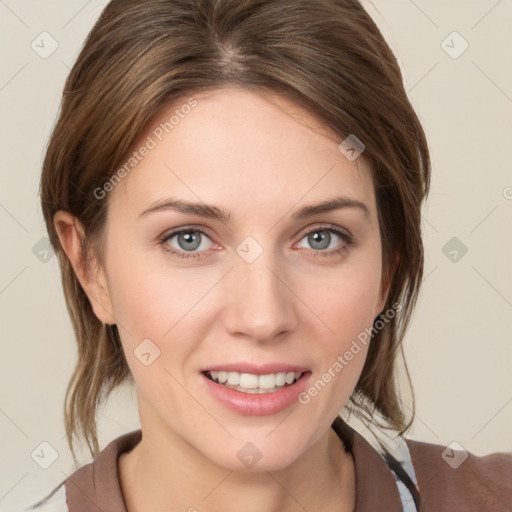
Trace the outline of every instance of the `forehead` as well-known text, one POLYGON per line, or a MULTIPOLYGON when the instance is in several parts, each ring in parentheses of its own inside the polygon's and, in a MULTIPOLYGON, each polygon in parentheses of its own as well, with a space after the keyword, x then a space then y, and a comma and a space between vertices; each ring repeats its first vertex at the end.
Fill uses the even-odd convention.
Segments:
POLYGON ((168 195, 192 201, 204 201, 217 204, 228 210, 242 208, 253 214, 271 209, 274 215, 281 209, 285 210, 302 201, 307 204, 342 194, 365 202, 373 215, 375 206, 370 168, 363 156, 351 162, 337 148, 343 138, 332 131, 292 101, 275 93, 255 91, 232 87, 203 92, 192 96, 184 96, 159 112, 152 120, 147 130, 131 148, 135 152, 144 146, 151 147, 115 189, 110 199, 119 206, 141 210, 150 203, 168 195))

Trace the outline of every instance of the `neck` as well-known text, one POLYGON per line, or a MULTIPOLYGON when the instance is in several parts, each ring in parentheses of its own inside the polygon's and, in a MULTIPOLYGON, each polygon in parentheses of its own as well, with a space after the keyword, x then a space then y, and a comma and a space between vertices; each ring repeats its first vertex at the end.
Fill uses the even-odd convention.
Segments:
POLYGON ((143 512, 147 510, 192 511, 210 512, 221 510, 228 512, 239 510, 242 502, 245 512, 254 512, 264 510, 271 512, 289 512, 301 510, 353 511, 355 503, 355 470, 352 456, 344 450, 343 444, 334 431, 330 429, 325 435, 288 467, 274 471, 247 472, 226 470, 204 457, 177 435, 165 441, 143 430, 143 438, 131 452, 122 455, 119 460, 119 470, 121 485, 128 512, 143 512))

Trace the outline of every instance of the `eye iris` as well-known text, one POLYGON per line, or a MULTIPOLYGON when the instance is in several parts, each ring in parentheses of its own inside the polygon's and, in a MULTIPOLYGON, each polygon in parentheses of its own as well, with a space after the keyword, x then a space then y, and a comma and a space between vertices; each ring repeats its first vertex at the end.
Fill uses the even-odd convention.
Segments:
POLYGON ((320 231, 316 231, 308 235, 308 240, 314 248, 319 249, 324 249, 328 247, 330 242, 330 237, 331 237, 330 233, 326 230, 322 230, 320 231), (320 246, 316 246, 314 245, 320 241, 320 246))
POLYGON ((185 250, 196 250, 199 246, 201 241, 201 237, 200 233, 193 231, 183 232, 178 235, 178 243, 181 248, 185 250), (191 246, 187 244, 193 245, 191 246))

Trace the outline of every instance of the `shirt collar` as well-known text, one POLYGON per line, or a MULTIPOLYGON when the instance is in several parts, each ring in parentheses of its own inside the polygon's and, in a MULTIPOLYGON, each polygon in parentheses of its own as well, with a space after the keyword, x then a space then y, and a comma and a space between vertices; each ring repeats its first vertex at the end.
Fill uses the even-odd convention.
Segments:
MULTIPOLYGON (((73 512, 127 512, 121 489, 118 467, 118 460, 121 454, 130 450, 143 439, 141 429, 122 435, 109 443, 96 457, 94 461, 76 470, 65 482, 66 493, 69 510, 73 512)), ((402 508, 400 496, 393 474, 380 454, 362 436, 338 416, 332 425, 332 427, 354 459, 356 478, 356 504, 354 512, 373 512, 377 510, 385 510, 389 512, 401 512, 402 508)))

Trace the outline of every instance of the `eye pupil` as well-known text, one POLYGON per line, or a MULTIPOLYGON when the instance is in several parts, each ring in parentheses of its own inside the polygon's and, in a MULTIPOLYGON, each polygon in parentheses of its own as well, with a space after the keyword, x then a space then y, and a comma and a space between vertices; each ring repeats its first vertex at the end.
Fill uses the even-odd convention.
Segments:
POLYGON ((328 247, 330 242, 330 233, 326 230, 320 230, 309 234, 308 236, 310 244, 316 249, 324 249, 328 247), (314 245, 319 242, 320 246, 316 246, 314 245))
MULTIPOLYGON (((199 257, 202 253, 198 250, 202 244, 203 232, 199 229, 189 229, 174 232, 174 234, 169 235, 162 240, 162 245, 173 239, 177 239, 178 249, 180 250, 166 249, 180 257, 199 257), (192 253, 187 255, 183 253, 192 253)), ((350 246, 351 242, 349 237, 345 236, 333 228, 320 228, 303 235, 303 240, 306 236, 311 248, 325 256, 330 255, 334 252, 341 254, 344 249, 340 248, 335 251, 328 251, 333 234, 343 240, 345 240, 345 246, 350 246)), ((205 238, 209 238, 207 234, 205 238)))
POLYGON ((187 232, 183 232, 178 235, 178 243, 181 248, 185 250, 196 250, 199 246, 201 241, 201 237, 199 233, 195 231, 191 231, 187 232))

